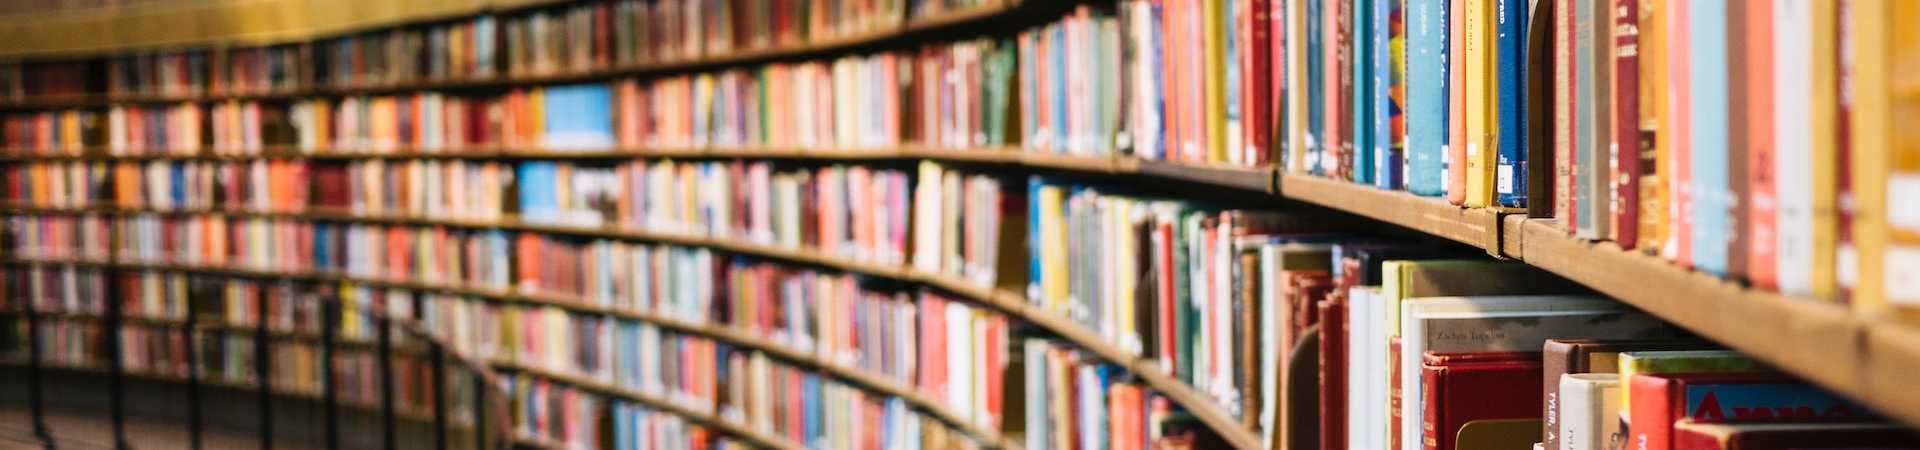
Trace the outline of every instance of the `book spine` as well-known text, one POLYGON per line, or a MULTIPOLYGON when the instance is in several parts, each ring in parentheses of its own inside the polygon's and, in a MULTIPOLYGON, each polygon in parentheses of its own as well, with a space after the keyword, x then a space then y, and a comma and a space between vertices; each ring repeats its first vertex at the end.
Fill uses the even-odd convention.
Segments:
POLYGON ((1561 415, 1558 437, 1562 450, 1602 450, 1607 448, 1612 439, 1612 432, 1618 432, 1618 394, 1619 384, 1617 376, 1600 377, 1567 375, 1562 377, 1558 385, 1562 404, 1559 409, 1561 415))
POLYGON ((1577 67, 1578 61, 1576 57, 1577 34, 1574 29, 1576 4, 1573 0, 1553 0, 1556 6, 1552 11, 1554 43, 1553 55, 1554 67, 1553 91, 1554 105, 1554 215, 1569 233, 1577 231, 1577 210, 1574 206, 1574 173, 1577 138, 1577 67))
POLYGON ((1666 40, 1666 85, 1668 94, 1665 101, 1666 118, 1661 127, 1663 137, 1668 137, 1668 153, 1671 163, 1664 171, 1668 174, 1669 230, 1662 254, 1682 267, 1692 267, 1694 207, 1696 191, 1693 186, 1691 106, 1692 86, 1690 82, 1692 49, 1689 44, 1693 28, 1689 21, 1690 2, 1668 2, 1666 12, 1662 16, 1666 40))
POLYGON ((1441 428, 1447 422, 1443 414, 1446 409, 1444 402, 1448 399, 1441 397, 1445 390, 1439 387, 1445 386, 1448 368, 1428 366, 1423 368, 1421 382, 1425 387, 1421 392, 1421 401, 1423 414, 1421 428, 1423 437, 1420 448, 1424 450, 1441 450, 1449 447, 1450 439, 1444 437, 1441 428))
POLYGON ((1443 161, 1447 172, 1446 194, 1449 202, 1456 205, 1464 205, 1467 199, 1467 151, 1468 140, 1467 85, 1470 81, 1467 75, 1467 61, 1470 57, 1464 46, 1468 22, 1465 8, 1470 0, 1448 0, 1447 47, 1446 59, 1448 80, 1447 89, 1447 125, 1448 129, 1447 146, 1443 161))
POLYGON ((1838 156, 1843 125, 1839 120, 1839 105, 1840 45, 1837 32, 1839 18, 1837 2, 1812 2, 1811 27, 1812 31, 1811 88, 1809 94, 1811 98, 1812 170, 1812 238, 1813 258, 1810 290, 1817 299, 1838 300, 1839 272, 1838 268, 1839 236, 1839 171, 1843 169, 1838 156))
POLYGON ((1773 127, 1771 172, 1773 183, 1771 191, 1776 213, 1774 217, 1775 253, 1773 286, 1786 295, 1813 296, 1813 272, 1818 258, 1814 250, 1814 177, 1815 164, 1813 129, 1818 123, 1813 115, 1814 99, 1817 95, 1812 83, 1814 62, 1813 42, 1813 3, 1793 0, 1772 0, 1773 19, 1772 30, 1772 85, 1773 127), (1776 126, 1779 124, 1802 124, 1806 126, 1776 126))
POLYGON ((1672 416, 1671 380, 1663 377, 1621 375, 1625 377, 1621 389, 1630 395, 1623 406, 1628 412, 1623 420, 1629 420, 1624 427, 1629 431, 1628 442, 1638 450, 1670 450, 1673 424, 1678 418, 1672 416))
POLYGON ((1522 0, 1498 0, 1495 9, 1493 51, 1494 71, 1495 113, 1491 115, 1497 126, 1489 128, 1495 135, 1490 141, 1493 162, 1491 180, 1495 206, 1526 209, 1528 202, 1528 133, 1526 105, 1529 6, 1522 0))
MULTIPOLYGON (((1779 214, 1776 181, 1780 175, 1775 171, 1774 160, 1777 151, 1775 115, 1775 41, 1775 3, 1770 0, 1746 4, 1744 31, 1746 62, 1745 98, 1747 107, 1737 111, 1744 115, 1746 145, 1740 149, 1746 152, 1747 194, 1736 200, 1747 213, 1746 225, 1740 232, 1747 244, 1745 275, 1755 286, 1770 290, 1778 290, 1778 251, 1779 247, 1777 221, 1779 214)), ((1789 264, 1804 264, 1805 258, 1789 264)))
POLYGON ((1346 122, 1347 142, 1351 149, 1350 158, 1352 162, 1349 171, 1352 181, 1361 184, 1373 184, 1374 173, 1375 143, 1379 136, 1375 135, 1374 98, 1377 84, 1375 80, 1386 73, 1386 68, 1376 65, 1374 55, 1376 47, 1385 43, 1376 40, 1376 31, 1385 29, 1385 24, 1376 23, 1375 4, 1392 0, 1352 0, 1345 5, 1349 10, 1351 50, 1348 54, 1347 84, 1348 88, 1348 118, 1346 122))
POLYGON ((1729 165, 1728 74, 1727 5, 1723 2, 1704 2, 1687 6, 1685 15, 1688 32, 1688 92, 1690 186, 1692 194, 1691 260, 1693 268, 1723 276, 1728 270, 1728 244, 1731 240, 1730 205, 1732 194, 1729 183, 1729 165))
POLYGON ((1613 94, 1612 131, 1610 146, 1614 174, 1610 183, 1613 199, 1610 218, 1615 242, 1625 248, 1631 248, 1638 243, 1639 211, 1641 205, 1639 185, 1643 173, 1640 146, 1639 71, 1638 0, 1613 0, 1613 13, 1610 19, 1613 31, 1613 84, 1610 90, 1613 94))
POLYGON ((1640 1, 1637 6, 1639 14, 1636 24, 1639 97, 1638 101, 1640 135, 1638 144, 1640 172, 1639 186, 1641 202, 1635 212, 1638 217, 1635 247, 1648 252, 1659 253, 1667 234, 1669 221, 1667 206, 1672 194, 1667 183, 1669 137, 1662 128, 1667 113, 1665 108, 1666 80, 1666 46, 1665 29, 1662 23, 1665 6, 1660 2, 1640 1))
POLYGON ((1447 176, 1445 163, 1450 119, 1447 94, 1450 68, 1447 57, 1449 34, 1447 0, 1408 0, 1406 10, 1407 14, 1406 71, 1417 75, 1406 79, 1406 127, 1407 189, 1416 195, 1439 196, 1445 194, 1447 176))

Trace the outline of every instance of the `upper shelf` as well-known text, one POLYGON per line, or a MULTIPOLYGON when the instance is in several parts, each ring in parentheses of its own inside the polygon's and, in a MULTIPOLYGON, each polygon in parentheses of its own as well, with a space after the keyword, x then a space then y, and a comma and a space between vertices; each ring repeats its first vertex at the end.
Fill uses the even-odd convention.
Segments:
POLYGON ((1584 285, 1862 403, 1910 425, 1920 425, 1920 390, 1910 377, 1920 371, 1920 330, 1885 319, 1854 314, 1843 304, 1811 298, 1796 298, 1757 289, 1681 267, 1646 252, 1623 249, 1615 244, 1573 238, 1559 222, 1499 210, 1462 208, 1440 199, 1303 175, 1283 174, 1277 184, 1279 197, 1312 203, 1477 247, 1495 256, 1525 262, 1584 285))
MULTIPOLYGON (((0 101, 0 110, 91 107, 120 103, 150 103, 291 98, 410 91, 427 91, 563 83, 755 63, 793 57, 839 51, 901 39, 931 30, 984 21, 1018 7, 1021 0, 989 0, 977 6, 902 20, 899 25, 791 44, 670 60, 606 66, 589 70, 527 75, 502 75, 485 77, 370 83, 351 86, 316 86, 287 90, 229 93, 198 93, 178 95, 120 95, 92 94, 80 96, 49 96, 13 101, 0 101)), ((451 17, 504 8, 494 3, 516 4, 512 9, 558 2, 554 0, 465 0, 470 2, 488 4, 484 9, 457 9, 465 13, 443 12, 434 17, 451 17)), ((9 28, 46 28, 45 23, 0 24, 0 36, 27 34, 9 32, 9 28)), ((259 45, 272 40, 212 40, 203 43, 230 45, 259 45)), ((0 51, 0 57, 31 55, 30 45, 8 45, 14 52, 0 51)), ((324 0, 271 0, 263 3, 285 2, 310 3, 324 0)), ((299 39, 339 33, 300 33, 299 39)), ((395 3, 379 0, 347 0, 362 3, 395 3)), ((115 46, 92 51, 121 50, 115 46)), ((269 31, 281 28, 253 25, 269 31)), ((153 41, 136 41, 151 46, 153 41)), ((284 37, 278 41, 298 40, 284 37)), ((137 26, 140 30, 154 26, 137 26)))

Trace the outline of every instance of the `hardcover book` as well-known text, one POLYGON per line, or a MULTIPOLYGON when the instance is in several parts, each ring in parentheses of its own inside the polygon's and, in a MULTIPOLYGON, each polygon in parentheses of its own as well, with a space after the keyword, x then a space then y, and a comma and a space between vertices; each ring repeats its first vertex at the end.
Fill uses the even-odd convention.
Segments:
POLYGON ((1421 448, 1425 450, 1456 449, 1455 439, 1461 429, 1470 423, 1489 420, 1534 419, 1537 412, 1534 407, 1541 400, 1533 395, 1515 395, 1508 389, 1515 384, 1530 383, 1539 376, 1540 366, 1537 352, 1427 353, 1422 356, 1421 377, 1425 389, 1421 395, 1421 428, 1428 431, 1428 437, 1423 440, 1421 448))
POLYGON ((1913 431, 1898 425, 1871 423, 1819 422, 1797 423, 1718 423, 1683 420, 1674 425, 1674 450, 1779 450, 1820 448, 1885 449, 1914 449, 1920 439, 1913 431))
POLYGON ((1633 351, 1692 350, 1716 348, 1711 342, 1691 339, 1657 340, 1603 339, 1550 339, 1545 343, 1543 351, 1543 377, 1541 383, 1543 398, 1543 427, 1540 439, 1551 448, 1562 448, 1557 445, 1558 435, 1555 431, 1560 417, 1559 385, 1564 376, 1591 373, 1617 374, 1620 352, 1633 351))
POLYGON ((1868 411, 1816 387, 1800 383, 1772 373, 1677 373, 1665 374, 1637 373, 1625 379, 1632 396, 1628 404, 1629 442, 1635 442, 1649 450, 1673 450, 1672 428, 1675 422, 1685 419, 1697 422, 1740 422, 1865 420, 1871 417, 1868 411))

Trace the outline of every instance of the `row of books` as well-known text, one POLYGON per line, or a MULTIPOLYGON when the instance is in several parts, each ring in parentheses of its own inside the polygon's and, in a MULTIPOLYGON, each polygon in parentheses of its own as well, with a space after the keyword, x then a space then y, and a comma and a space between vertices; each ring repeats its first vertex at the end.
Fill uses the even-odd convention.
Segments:
POLYGON ((1287 170, 1435 196, 1466 207, 1550 207, 1570 234, 1655 253, 1678 264, 1788 294, 1847 300, 1871 309, 1919 296, 1909 285, 1912 224, 1880 217, 1906 217, 1901 180, 1913 172, 1891 111, 1912 100, 1890 73, 1912 56, 1909 39, 1885 32, 1885 22, 1914 12, 1902 2, 1774 2, 1695 5, 1688 2, 1587 0, 1512 6, 1498 1, 1363 1, 1349 5, 1274 1, 1273 23, 1285 25, 1284 38, 1273 57, 1288 87, 1278 99, 1287 170))
MULTIPOLYGON (((16 205, 49 208, 112 207, 166 211, 306 212, 311 205, 316 211, 463 220, 498 220, 513 212, 528 222, 599 226, 617 224, 638 230, 722 237, 741 237, 757 243, 821 249, 833 254, 884 263, 905 263, 911 244, 913 263, 922 270, 965 277, 986 285, 996 281, 1005 213, 1019 207, 1022 198, 1003 192, 998 178, 953 170, 931 162, 922 162, 915 173, 921 182, 910 190, 909 172, 860 166, 786 167, 763 161, 692 162, 637 160, 608 166, 534 161, 515 164, 434 160, 326 162, 283 160, 240 162, 172 161, 126 162, 34 162, 10 166, 4 169, 4 198, 16 205)), ((78 230, 82 241, 95 242, 105 227, 62 224, 27 231, 57 233, 78 230)), ((55 241, 70 242, 68 237, 48 236, 55 241)))
POLYGON ((519 88, 500 95, 452 95, 435 92, 300 99, 283 102, 243 101, 110 106, 103 111, 88 109, 13 113, 5 116, 4 145, 16 153, 75 155, 101 148, 109 155, 245 155, 293 149, 302 153, 399 152, 437 153, 500 147, 566 150, 647 147, 769 146, 791 148, 887 148, 909 143, 957 148, 1008 145, 1018 136, 1009 136, 1014 50, 1011 43, 980 40, 926 46, 918 50, 843 57, 828 61, 768 64, 759 67, 598 84, 519 88))
MULTIPOLYGON (((194 369, 205 382, 239 386, 257 386, 259 381, 257 358, 268 358, 271 388, 284 395, 321 396, 326 367, 321 360, 322 352, 317 342, 271 338, 263 352, 254 334, 243 330, 196 331, 191 334, 171 326, 124 324, 119 332, 123 367, 131 374, 177 380, 186 378, 194 369)), ((0 316, 7 337, 0 342, 11 344, 0 351, 16 364, 27 359, 28 332, 36 333, 43 365, 87 370, 102 370, 110 363, 106 345, 114 336, 104 325, 91 318, 41 318, 37 327, 30 330, 22 317, 10 312, 0 316)), ((458 408, 473 405, 472 379, 465 377, 447 377, 448 388, 443 394, 436 394, 429 361, 417 354, 394 353, 386 356, 392 367, 396 406, 404 411, 430 412, 434 395, 446 395, 449 407, 458 408)), ((336 392, 344 404, 377 405, 383 390, 379 354, 367 348, 335 348, 333 369, 336 392)), ((455 421, 467 420, 460 414, 451 414, 455 421)))
MULTIPOLYGON (((546 380, 533 373, 507 377, 505 385, 514 401, 515 433, 524 438, 571 448, 647 449, 654 448, 725 449, 751 447, 708 426, 692 422, 677 414, 620 398, 599 395, 582 387, 546 380)), ((749 427, 766 432, 771 436, 811 448, 876 448, 919 449, 978 448, 978 444, 966 439, 936 421, 911 412, 900 398, 873 396, 810 373, 782 370, 776 366, 759 373, 772 378, 772 385, 780 390, 764 406, 779 413, 774 421, 749 427)))
POLYGON ((110 56, 97 59, 10 63, 0 68, 0 94, 12 99, 96 93, 125 96, 158 95, 166 96, 259 94, 325 87, 339 88, 419 82, 592 73, 638 65, 690 61, 748 51, 789 48, 897 28, 909 18, 930 17, 984 4, 981 0, 860 2, 825 0, 740 1, 736 0, 617 0, 537 9, 500 15, 486 14, 439 23, 375 30, 288 44, 165 51, 110 56))
POLYGON ((1269 272, 1285 263, 1262 251, 1291 242, 1325 240, 1331 223, 1298 215, 1242 210, 1221 210, 1185 202, 1111 192, 1105 188, 1034 179, 1029 188, 1030 281, 1026 298, 1048 312, 1073 319, 1125 351, 1156 360, 1160 369, 1195 386, 1237 416, 1250 417, 1261 389, 1249 370, 1260 345, 1253 335, 1277 330, 1281 324, 1255 320, 1282 302, 1262 284, 1280 281, 1269 272))
POLYGON ((1021 358, 1016 368, 1024 379, 1024 449, 1077 449, 1102 448, 1120 450, 1226 448, 1230 445, 1191 415, 1181 411, 1167 398, 1151 391, 1120 368, 1086 355, 1067 344, 1043 338, 1025 338, 1020 344, 1021 358))
POLYGON ((390 305, 371 295, 347 296, 344 302, 330 305, 322 301, 332 290, 320 285, 286 280, 270 281, 196 275, 186 272, 155 270, 132 270, 110 273, 102 268, 67 265, 37 265, 6 269, 17 293, 0 303, 0 309, 22 310, 26 306, 53 317, 82 318, 105 318, 109 302, 117 302, 123 317, 162 324, 183 323, 191 317, 199 326, 226 329, 256 328, 264 319, 267 330, 315 336, 322 332, 326 315, 333 314, 335 338, 343 342, 372 342, 378 326, 375 313, 385 313, 390 317, 412 317, 412 303, 390 305), (8 308, 17 298, 19 306, 8 308), (116 290, 108 291, 110 282, 116 290))
MULTIPOLYGON (((306 210, 311 199, 334 200, 315 191, 331 195, 332 189, 314 189, 316 183, 331 183, 346 177, 338 171, 359 166, 318 165, 335 173, 310 174, 316 164, 295 160, 255 160, 242 162, 178 161, 122 162, 24 162, 0 168, 0 198, 15 205, 50 208, 81 208, 111 206, 117 208, 191 211, 217 209, 263 212, 296 212, 306 210)), ((468 175, 467 166, 456 166, 436 173, 443 176, 458 176, 463 180, 490 174, 483 173, 468 175)))
MULTIPOLYGON (((1754 421, 1879 421, 1866 409, 1685 332, 1654 317, 1523 264, 1475 258, 1456 249, 1373 238, 1340 237, 1333 239, 1301 239, 1256 251, 1281 263, 1250 282, 1281 295, 1261 302, 1260 320, 1276 324, 1260 334, 1264 354, 1256 358, 1262 388, 1257 419, 1269 447, 1297 449, 1385 448, 1389 449, 1516 448, 1582 449, 1618 446, 1621 438, 1646 448, 1692 449, 1774 448, 1729 446, 1718 440, 1671 441, 1678 419, 1744 430, 1754 421), (1678 397, 1659 397, 1661 416, 1624 414, 1640 399, 1613 401, 1614 395, 1585 395, 1594 379, 1632 375, 1566 375, 1613 372, 1628 373, 1755 372, 1710 396, 1708 388, 1674 391, 1678 397)), ((1878 436, 1914 436, 1896 425, 1865 426, 1878 436)), ((1842 430, 1863 430, 1857 425, 1832 425, 1842 430)))

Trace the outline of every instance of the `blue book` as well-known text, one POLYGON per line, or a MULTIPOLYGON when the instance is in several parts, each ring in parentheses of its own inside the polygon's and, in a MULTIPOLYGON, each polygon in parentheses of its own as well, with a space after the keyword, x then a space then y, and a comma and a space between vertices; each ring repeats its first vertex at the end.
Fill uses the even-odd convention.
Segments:
POLYGON ((1694 267, 1702 271, 1718 275, 1726 274, 1729 243, 1732 237, 1729 226, 1731 193, 1729 183, 1729 137, 1727 73, 1727 11, 1725 2, 1690 3, 1688 14, 1689 73, 1691 137, 1688 143, 1691 161, 1692 219, 1692 255, 1694 267))
MULTIPOLYGON (((1572 94, 1576 99, 1573 124, 1574 144, 1570 155, 1573 183, 1570 187, 1574 205, 1580 205, 1579 213, 1575 214, 1574 224, 1581 237, 1596 238, 1594 215, 1588 213, 1596 194, 1592 188, 1593 166, 1585 162, 1592 160, 1587 153, 1594 151, 1593 140, 1598 137, 1595 128, 1597 114, 1606 114, 1596 109, 1596 76, 1576 76, 1572 94)), ((1595 60, 1594 52, 1596 44, 1592 30, 1598 23, 1590 0, 1575 3, 1575 33, 1572 37, 1576 64, 1584 64, 1595 60)), ((1589 68, 1580 70, 1579 74, 1590 75, 1593 71, 1589 68)), ((1606 193, 1599 193, 1603 198, 1606 193)))
POLYGON ((1322 46, 1323 36, 1323 8, 1320 1, 1306 1, 1304 34, 1305 60, 1304 69, 1306 81, 1306 101, 1307 121, 1305 134, 1306 150, 1306 164, 1310 175, 1325 175, 1325 165, 1321 162, 1323 154, 1322 143, 1318 137, 1324 130, 1324 103, 1322 46))
MULTIPOLYGON (((169 186, 170 196, 172 203, 175 208, 181 208, 188 202, 188 196, 186 190, 188 183, 186 179, 186 165, 182 162, 176 161, 169 164, 170 173, 169 175, 172 181, 169 186)), ((263 192, 257 192, 253 195, 267 195, 263 192)))
POLYGON ((613 448, 634 448, 634 443, 631 426, 633 419, 632 406, 625 402, 616 402, 612 405, 611 418, 613 435, 612 440, 613 448))
MULTIPOLYGON (((1221 17, 1219 21, 1226 30, 1222 35, 1223 60, 1227 68, 1223 71, 1223 94, 1225 129, 1225 143, 1217 144, 1225 148, 1229 155, 1242 155, 1247 144, 1243 138, 1242 127, 1251 126, 1242 121, 1242 109, 1248 106, 1242 104, 1241 87, 1242 71, 1237 69, 1240 51, 1233 25, 1236 19, 1236 6, 1242 2, 1232 1, 1221 2, 1221 17), (1224 145, 1228 143, 1236 143, 1239 145, 1224 145)), ((1237 156, 1228 156, 1230 161, 1237 156)))
POLYGON ((584 149, 613 147, 615 140, 613 126, 611 93, 606 84, 557 86, 544 88, 544 127, 541 145, 551 149, 584 149))
POLYGON ((1449 140, 1448 90, 1449 70, 1448 51, 1449 47, 1448 0, 1407 0, 1407 73, 1406 88, 1407 180, 1407 189, 1416 195, 1429 196, 1446 196, 1447 175, 1444 157, 1449 140))
POLYGON ((1495 184, 1495 202, 1501 206, 1523 208, 1527 205, 1527 156, 1525 96, 1526 78, 1527 5, 1522 0, 1497 0, 1495 45, 1497 146, 1495 184))
POLYGON ((823 433, 822 417, 826 415, 820 409, 821 395, 821 387, 819 379, 811 374, 807 374, 802 376, 802 401, 804 405, 805 434, 810 448, 819 448, 822 443, 819 439, 823 433))
POLYGON ((515 174, 519 197, 520 215, 525 219, 536 219, 544 217, 557 217, 560 212, 556 188, 558 183, 556 163, 549 161, 530 161, 520 163, 515 174))
POLYGON ((1349 55, 1351 66, 1351 90, 1344 102, 1350 105, 1351 115, 1348 121, 1353 162, 1350 169, 1353 183, 1372 184, 1374 160, 1377 154, 1373 149, 1378 137, 1374 135, 1374 96, 1378 82, 1375 78, 1383 72, 1375 63, 1373 55, 1380 42, 1376 41, 1375 30, 1387 28, 1375 23, 1374 4, 1393 0, 1352 0, 1350 38, 1352 45, 1349 55))
POLYGON ((1163 9, 1159 3, 1152 3, 1150 29, 1146 30, 1149 49, 1146 60, 1152 70, 1147 70, 1152 80, 1144 86, 1136 86, 1146 93, 1150 102, 1150 110, 1146 115, 1147 123, 1133 125, 1147 127, 1146 142, 1134 142, 1136 148, 1144 147, 1150 149, 1147 153, 1153 159, 1167 159, 1166 126, 1167 120, 1165 94, 1162 90, 1165 82, 1160 67, 1164 64, 1165 52, 1163 39, 1159 32, 1163 26, 1163 9))
POLYGON ((1049 26, 1047 42, 1049 46, 1046 52, 1049 59, 1053 98, 1049 99, 1053 117, 1051 133, 1052 137, 1048 150, 1054 153, 1065 153, 1069 150, 1068 139, 1067 93, 1069 84, 1066 75, 1067 66, 1066 59, 1066 29, 1057 22, 1049 26))

